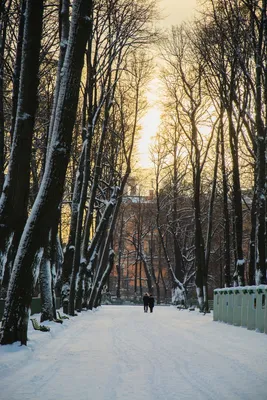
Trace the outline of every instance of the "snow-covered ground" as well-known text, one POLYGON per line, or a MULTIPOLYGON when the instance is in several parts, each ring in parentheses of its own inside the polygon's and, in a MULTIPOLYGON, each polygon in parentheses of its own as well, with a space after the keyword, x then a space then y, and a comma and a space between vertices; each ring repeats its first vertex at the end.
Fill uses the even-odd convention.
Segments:
POLYGON ((52 328, 48 333, 35 331, 29 326, 29 341, 27 347, 17 344, 0 347, 0 400, 188 400, 236 400, 267 400, 267 335, 221 323, 212 321, 212 314, 203 316, 197 312, 179 311, 174 307, 155 307, 153 314, 144 314, 141 306, 104 306, 94 312, 83 312, 78 316, 65 321, 62 325, 50 322, 45 324, 52 328))

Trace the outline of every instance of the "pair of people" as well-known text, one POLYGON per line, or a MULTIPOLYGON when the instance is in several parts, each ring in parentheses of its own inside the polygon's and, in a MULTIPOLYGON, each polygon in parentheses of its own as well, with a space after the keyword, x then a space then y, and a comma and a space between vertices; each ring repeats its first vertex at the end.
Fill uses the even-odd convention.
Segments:
POLYGON ((143 295, 144 312, 148 312, 148 308, 150 309, 150 313, 154 312, 153 311, 154 305, 154 298, 152 294, 145 293, 144 297, 143 295))

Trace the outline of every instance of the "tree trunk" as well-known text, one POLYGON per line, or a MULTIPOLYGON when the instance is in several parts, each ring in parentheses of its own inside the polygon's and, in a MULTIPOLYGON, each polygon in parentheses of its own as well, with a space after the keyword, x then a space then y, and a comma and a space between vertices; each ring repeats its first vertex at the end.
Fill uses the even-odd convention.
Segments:
POLYGON ((264 126, 264 122, 262 117, 263 113, 262 84, 262 80, 264 72, 263 63, 264 59, 266 63, 265 53, 266 37, 266 0, 262 0, 261 15, 259 30, 258 46, 255 50, 256 76, 256 80, 255 84, 256 88, 255 111, 256 117, 257 145, 257 160, 256 164, 257 178, 257 183, 256 187, 257 195, 257 234, 258 252, 255 276, 255 281, 256 285, 262 284, 266 284, 266 205, 266 126, 264 126))
POLYGON ((56 263, 58 248, 57 236, 58 224, 60 215, 60 211, 59 209, 57 215, 53 222, 53 224, 48 234, 47 243, 42 243, 44 249, 40 267, 40 279, 41 305, 41 322, 47 320, 51 320, 56 319, 55 296, 56 267, 56 263))
POLYGON ((77 170, 72 200, 70 228, 68 240, 64 253, 64 259, 62 269, 62 291, 61 295, 63 308, 64 313, 68 313, 69 302, 70 284, 74 255, 76 232, 78 215, 79 203, 80 196, 83 179, 84 152, 85 146, 83 143, 83 147, 79 162, 78 170, 77 170))
POLYGON ((223 127, 221 127, 221 161, 223 192, 223 218, 224 224, 223 222, 224 238, 224 282, 226 287, 231 287, 230 264, 230 221, 228 205, 228 185, 226 169, 225 162, 225 149, 224 142, 223 127))
POLYGON ((64 63, 69 35, 69 16, 70 0, 60 0, 59 13, 59 27, 60 49, 57 70, 57 78, 56 85, 54 93, 53 104, 49 127, 48 137, 47 144, 47 148, 49 148, 50 143, 55 121, 59 93, 60 89, 61 77, 61 73, 64 63))
POLYGON ((119 264, 116 265, 117 273, 117 285, 116 296, 119 300, 121 297, 121 291, 120 293, 121 287, 121 265, 119 264))
MULTIPOLYGON (((33 276, 32 267, 34 258, 40 247, 42 239, 47 235, 57 213, 62 197, 67 166, 69 159, 73 127, 75 121, 84 56, 88 35, 87 35, 90 12, 92 1, 88 0, 77 0, 73 5, 71 27, 67 50, 62 71, 61 85, 59 94, 56 114, 50 150, 42 183, 31 213, 28 219, 15 261, 4 312, 4 316, 1 331, 1 344, 12 343, 20 338, 22 344, 27 344, 28 311, 30 306, 33 286, 33 276)), ((36 5, 37 0, 31 2, 36 5)))
POLYGON ((197 290, 197 294, 199 305, 201 311, 204 309, 207 302, 207 291, 205 294, 207 277, 205 274, 205 248, 203 236, 202 231, 201 221, 200 202, 200 170, 197 170, 195 174, 194 183, 194 198, 195 220, 195 253, 196 273, 196 277, 195 282, 197 290))
POLYGON ((114 252, 112 249, 109 254, 108 263, 107 267, 102 275, 101 279, 99 283, 99 289, 96 295, 95 304, 96 307, 100 306, 101 302, 101 296, 102 290, 107 281, 108 278, 113 268, 114 264, 114 252))
POLYGON ((238 139, 236 130, 233 121, 233 112, 230 106, 227 111, 229 126, 229 132, 230 146, 232 158, 233 172, 233 191, 234 225, 234 231, 236 243, 237 260, 235 268, 234 279, 236 285, 243 286, 244 284, 244 278, 245 264, 243 256, 243 224, 242 201, 241 193, 240 176, 239 170, 238 149, 238 139))
POLYGON ((50 242, 44 248, 43 256, 41 261, 39 278, 40 282, 41 304, 41 316, 40 321, 42 322, 46 320, 52 320, 54 317, 53 303, 52 290, 51 262, 51 253, 50 242))
MULTIPOLYGON (((88 262, 90 266, 90 277, 94 273, 97 262, 99 250, 105 237, 107 228, 109 223, 110 216, 113 211, 114 204, 111 200, 107 205, 103 215, 98 225, 94 236, 89 247, 88 252, 88 262)), ((75 304, 75 293, 76 295, 76 301, 79 305, 81 304, 82 288, 82 280, 85 272, 84 270, 87 266, 86 260, 82 260, 84 261, 79 265, 76 264, 75 270, 73 269, 71 281, 71 286, 69 302, 69 314, 74 316, 75 304), (77 274, 78 276, 78 289, 76 294, 76 284, 77 274)))
POLYGON ((9 2, 7 8, 4 1, 0 6, 0 194, 1 194, 4 182, 5 153, 4 149, 5 139, 5 131, 4 108, 4 67, 6 39, 8 18, 8 14, 11 4, 11 0, 9 2))
POLYGON ((17 43, 16 56, 13 74, 13 80, 12 103, 12 108, 11 123, 10 132, 11 138, 11 142, 13 141, 17 110, 18 108, 18 100, 20 83, 20 79, 22 59, 22 54, 23 36, 25 20, 25 16, 26 0, 21 0, 21 8, 19 28, 18 35, 17 43))
POLYGON ((11 244, 19 242, 27 217, 28 210, 27 209, 28 203, 30 176, 30 164, 33 132, 35 117, 37 106, 37 97, 39 62, 42 29, 43 1, 40 0, 36 1, 28 0, 25 15, 25 23, 23 40, 22 59, 18 105, 14 134, 8 171, 0 200, 0 257, 2 264, 0 270, 0 276, 4 276, 5 262, 11 244))
MULTIPOLYGON (((101 281, 105 275, 105 271, 108 265, 108 260, 110 260, 111 253, 110 252, 110 246, 112 242, 113 234, 117 220, 119 211, 122 201, 122 197, 128 177, 130 173, 130 167, 131 151, 130 155, 127 161, 127 169, 125 174, 122 179, 120 187, 115 189, 111 198, 110 203, 113 203, 114 209, 108 232, 105 241, 102 253, 97 272, 94 278, 93 288, 91 294, 88 305, 88 308, 91 309, 96 306, 96 300, 98 296, 101 285, 101 281)), ((112 265, 108 271, 108 275, 112 269, 112 265)), ((106 277, 104 283, 106 282, 106 277)))
POLYGON ((184 266, 183 259, 178 239, 177 224, 178 226, 178 204, 177 206, 178 198, 178 176, 177 157, 177 153, 178 143, 177 138, 175 138, 174 153, 174 166, 173 189, 173 199, 172 218, 171 229, 173 237, 173 241, 175 261, 175 266, 174 270, 176 278, 183 283, 184 273, 184 266))
POLYGON ((213 180, 210 198, 208 214, 208 222, 207 233, 206 244, 205 259, 206 271, 208 272, 209 263, 211 248, 212 237, 213 217, 213 213, 215 197, 216 193, 217 181, 217 175, 219 159, 219 152, 220 136, 220 132, 218 132, 218 134, 216 144, 216 152, 214 168, 213 176, 213 180))

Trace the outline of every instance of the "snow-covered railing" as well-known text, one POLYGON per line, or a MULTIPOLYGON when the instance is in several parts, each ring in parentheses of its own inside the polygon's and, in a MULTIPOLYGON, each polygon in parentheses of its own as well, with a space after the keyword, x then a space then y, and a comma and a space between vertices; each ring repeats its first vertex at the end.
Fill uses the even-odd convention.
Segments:
POLYGON ((214 290, 213 317, 213 321, 219 321, 238 326, 246 327, 250 330, 254 330, 267 333, 267 309, 266 305, 267 291, 267 285, 262 285, 258 286, 248 286, 224 288, 214 290))

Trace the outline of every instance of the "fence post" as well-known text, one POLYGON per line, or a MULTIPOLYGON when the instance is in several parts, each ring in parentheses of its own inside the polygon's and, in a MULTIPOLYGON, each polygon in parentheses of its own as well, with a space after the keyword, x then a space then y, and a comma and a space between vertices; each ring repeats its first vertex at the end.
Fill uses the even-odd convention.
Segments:
POLYGON ((234 291, 233 306, 233 325, 238 326, 242 325, 241 324, 241 320, 242 302, 242 290, 240 287, 236 287, 234 291))
POLYGON ((261 285, 257 287, 256 292, 256 330, 259 332, 263 333, 264 331, 264 320, 265 316, 266 300, 266 287, 265 285, 261 285))
POLYGON ((256 325, 256 309, 257 305, 256 288, 255 286, 250 286, 248 289, 248 294, 247 313, 247 329, 250 330, 254 330, 256 325))
POLYGON ((234 299, 233 301, 234 294, 233 289, 235 288, 228 288, 227 295, 228 293, 228 297, 227 314, 227 323, 232 325, 233 323, 233 307, 234 299))
POLYGON ((218 321, 219 317, 219 305, 220 295, 218 291, 218 290, 215 289, 214 291, 213 304, 213 319, 214 321, 218 321))

